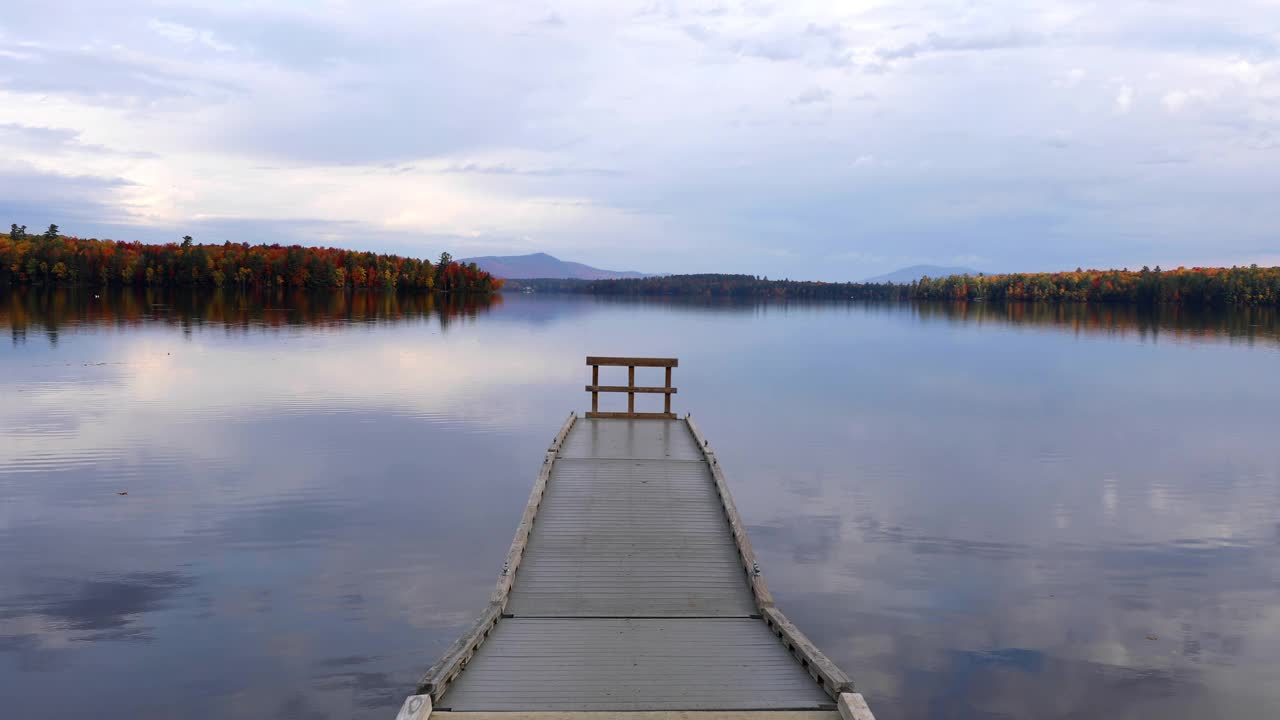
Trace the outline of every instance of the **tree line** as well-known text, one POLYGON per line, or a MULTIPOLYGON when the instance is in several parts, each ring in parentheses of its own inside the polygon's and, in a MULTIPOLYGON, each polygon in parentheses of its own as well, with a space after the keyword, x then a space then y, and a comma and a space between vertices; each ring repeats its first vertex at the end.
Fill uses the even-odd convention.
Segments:
POLYGON ((13 224, 8 235, 0 234, 0 287, 12 285, 87 285, 146 287, 232 287, 244 289, 350 289, 369 288, 472 293, 488 293, 502 288, 502 281, 479 269, 474 263, 462 265, 443 252, 437 263, 394 255, 331 248, 238 243, 196 244, 190 236, 184 236, 181 243, 150 244, 62 236, 55 224, 39 235, 28 234, 26 227, 13 224))
POLYGON ((611 296, 663 296, 686 297, 833 299, 885 300, 904 300, 910 297, 908 286, 885 283, 830 283, 815 281, 771 280, 767 277, 733 274, 690 274, 604 280, 540 279, 507 281, 507 287, 514 289, 530 289, 535 291, 581 293, 611 296))
POLYGON ((1161 304, 1196 306, 1280 306, 1280 267, 1251 267, 1154 269, 1128 270, 1076 270, 1071 272, 991 275, 955 275, 938 278, 926 277, 908 284, 882 283, 832 283, 813 281, 774 280, 748 275, 702 274, 594 281, 548 280, 509 281, 513 289, 617 295, 874 300, 1021 301, 1161 304))
POLYGON ((1077 270, 1069 272, 980 276, 954 276, 935 279, 925 278, 914 285, 914 296, 922 299, 967 300, 1136 303, 1145 304, 1177 304, 1193 306, 1260 305, 1280 305, 1280 267, 1260 267, 1256 264, 1248 267, 1214 268, 1192 267, 1165 271, 1143 267, 1140 271, 1120 270, 1077 270))
POLYGON ((55 344, 63 327, 166 325, 189 332, 198 327, 217 328, 228 333, 268 332, 290 327, 307 326, 339 329, 379 324, 403 324, 433 321, 445 332, 455 323, 469 323, 502 303, 501 293, 483 294, 363 291, 353 292, 314 292, 303 289, 276 289, 268 291, 217 292, 149 287, 124 287, 94 288, 71 287, 46 288, 16 287, 0 294, 0 328, 10 328, 13 343, 23 342, 38 331, 55 344), (158 304, 162 304, 165 311, 157 312, 158 304))

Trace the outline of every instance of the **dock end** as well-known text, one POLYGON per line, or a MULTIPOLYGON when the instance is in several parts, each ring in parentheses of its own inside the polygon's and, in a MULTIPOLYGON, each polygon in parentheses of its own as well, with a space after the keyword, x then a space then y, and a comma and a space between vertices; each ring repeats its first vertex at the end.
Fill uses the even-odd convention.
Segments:
POLYGON ((427 694, 421 695, 414 695, 407 697, 399 712, 396 717, 396 720, 427 720, 431 714, 433 707, 431 696, 427 694))

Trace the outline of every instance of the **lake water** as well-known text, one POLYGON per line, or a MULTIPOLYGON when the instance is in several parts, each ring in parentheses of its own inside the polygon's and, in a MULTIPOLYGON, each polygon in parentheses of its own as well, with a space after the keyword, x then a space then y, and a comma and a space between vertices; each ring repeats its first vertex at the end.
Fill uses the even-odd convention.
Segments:
POLYGON ((588 407, 586 354, 678 356, 676 411, 692 411, 720 457, 779 606, 854 678, 879 718, 1272 718, 1280 714, 1280 349, 1280 322, 1272 311, 1142 313, 1132 308, 690 303, 515 295, 490 304, 440 306, 428 298, 109 294, 61 292, 0 294, 0 485, 0 694, 5 718, 391 718, 416 679, 484 606, 547 444, 569 411, 588 407))

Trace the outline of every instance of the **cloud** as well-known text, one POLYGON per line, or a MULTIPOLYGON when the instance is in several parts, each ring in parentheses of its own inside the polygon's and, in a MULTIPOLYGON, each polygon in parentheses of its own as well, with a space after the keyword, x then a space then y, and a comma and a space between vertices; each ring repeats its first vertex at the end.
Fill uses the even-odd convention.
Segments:
POLYGON ((81 132, 65 128, 28 126, 17 123, 0 123, 0 147, 9 147, 29 153, 50 154, 83 153, 97 155, 116 155, 132 158, 156 158, 156 154, 143 151, 114 149, 98 144, 87 143, 83 141, 81 132))
POLYGON ((176 594, 192 586, 195 582, 190 576, 171 571, 136 573, 75 581, 22 583, 24 587, 47 585, 46 591, 7 599, 0 615, 0 652, 15 652, 30 664, 41 665, 51 661, 48 655, 65 648, 69 641, 88 640, 149 641, 149 627, 143 623, 145 615, 164 608, 176 594))
POLYGON ((85 102, 142 105, 212 93, 224 94, 238 91, 237 85, 227 82, 216 82, 176 71, 165 64, 137 55, 117 46, 79 47, 44 47, 37 45, 25 45, 21 52, 0 55, 0 90, 18 93, 41 93, 73 96, 85 102))
POLYGON ((798 94, 791 99, 791 104, 798 105, 825 104, 831 100, 831 92, 823 88, 815 87, 806 90, 798 94))
POLYGON ((552 12, 540 19, 537 24, 541 26, 554 28, 563 27, 566 23, 562 16, 558 13, 552 12))
POLYGON ((1017 31, 1009 31, 1001 34, 986 34, 962 37, 950 37, 931 33, 923 40, 879 51, 879 56, 886 60, 912 59, 922 55, 936 53, 987 51, 1017 49, 1033 47, 1044 44, 1045 39, 1037 34, 1017 31))
POLYGON ((1181 112, 1187 105, 1201 99, 1202 94, 1194 90, 1179 90, 1170 91, 1164 94, 1161 99, 1161 103, 1169 113, 1181 112))
POLYGON ((612 266, 680 268, 843 279, 881 272, 860 258, 905 256, 943 265, 959 242, 1004 268, 1134 264, 1160 246, 1192 265, 1202 255, 1249 256, 1280 216, 1254 189, 1280 183, 1272 152, 1280 135, 1280 48, 1260 29, 1280 21, 1280 10, 1261 0, 1214 6, 994 2, 965 9, 660 2, 401 6, 395 3, 248 6, 198 2, 102 4, 72 0, 58 14, 35 2, 7 8, 0 62, 0 138, 9 177, 31 177, 29 186, 0 199, 0 209, 18 219, 56 215, 72 233, 148 237, 200 232, 243 241, 278 236, 435 255, 444 243, 490 252, 541 250, 612 266), (1237 192, 1199 193, 1204 177, 1237 192), (1190 201, 1198 214, 1173 223, 1190 201))
POLYGON ((134 187, 134 183, 124 178, 71 175, 40 171, 29 166, 0 164, 0 186, 6 189, 0 196, 0 216, 7 223, 29 224, 33 227, 42 227, 48 224, 119 222, 128 220, 130 214, 121 191, 134 187))
POLYGON ((615 177, 621 175, 619 171, 602 168, 576 167, 518 168, 505 163, 487 164, 470 162, 463 164, 456 164, 445 167, 441 172, 450 173, 470 173, 486 175, 502 175, 536 177, 558 177, 578 175, 601 177, 615 177))
POLYGON ((1115 108, 1117 113, 1122 114, 1127 114, 1132 109, 1134 97, 1134 89, 1128 85, 1123 85, 1117 92, 1115 98, 1115 108))

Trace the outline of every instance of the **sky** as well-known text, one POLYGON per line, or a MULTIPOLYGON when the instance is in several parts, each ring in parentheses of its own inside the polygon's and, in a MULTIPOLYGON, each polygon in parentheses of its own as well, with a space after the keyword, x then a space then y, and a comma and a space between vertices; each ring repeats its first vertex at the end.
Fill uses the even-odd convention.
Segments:
POLYGON ((893 2, 499 2, 262 2, 147 0, 5 0, 0 17, 0 222, 122 240, 303 243, 435 257, 542 252, 603 267, 658 272, 726 272, 825 280, 859 279, 914 264, 962 265, 990 272, 1110 267, 1280 264, 1280 5, 1272 0, 893 2))

